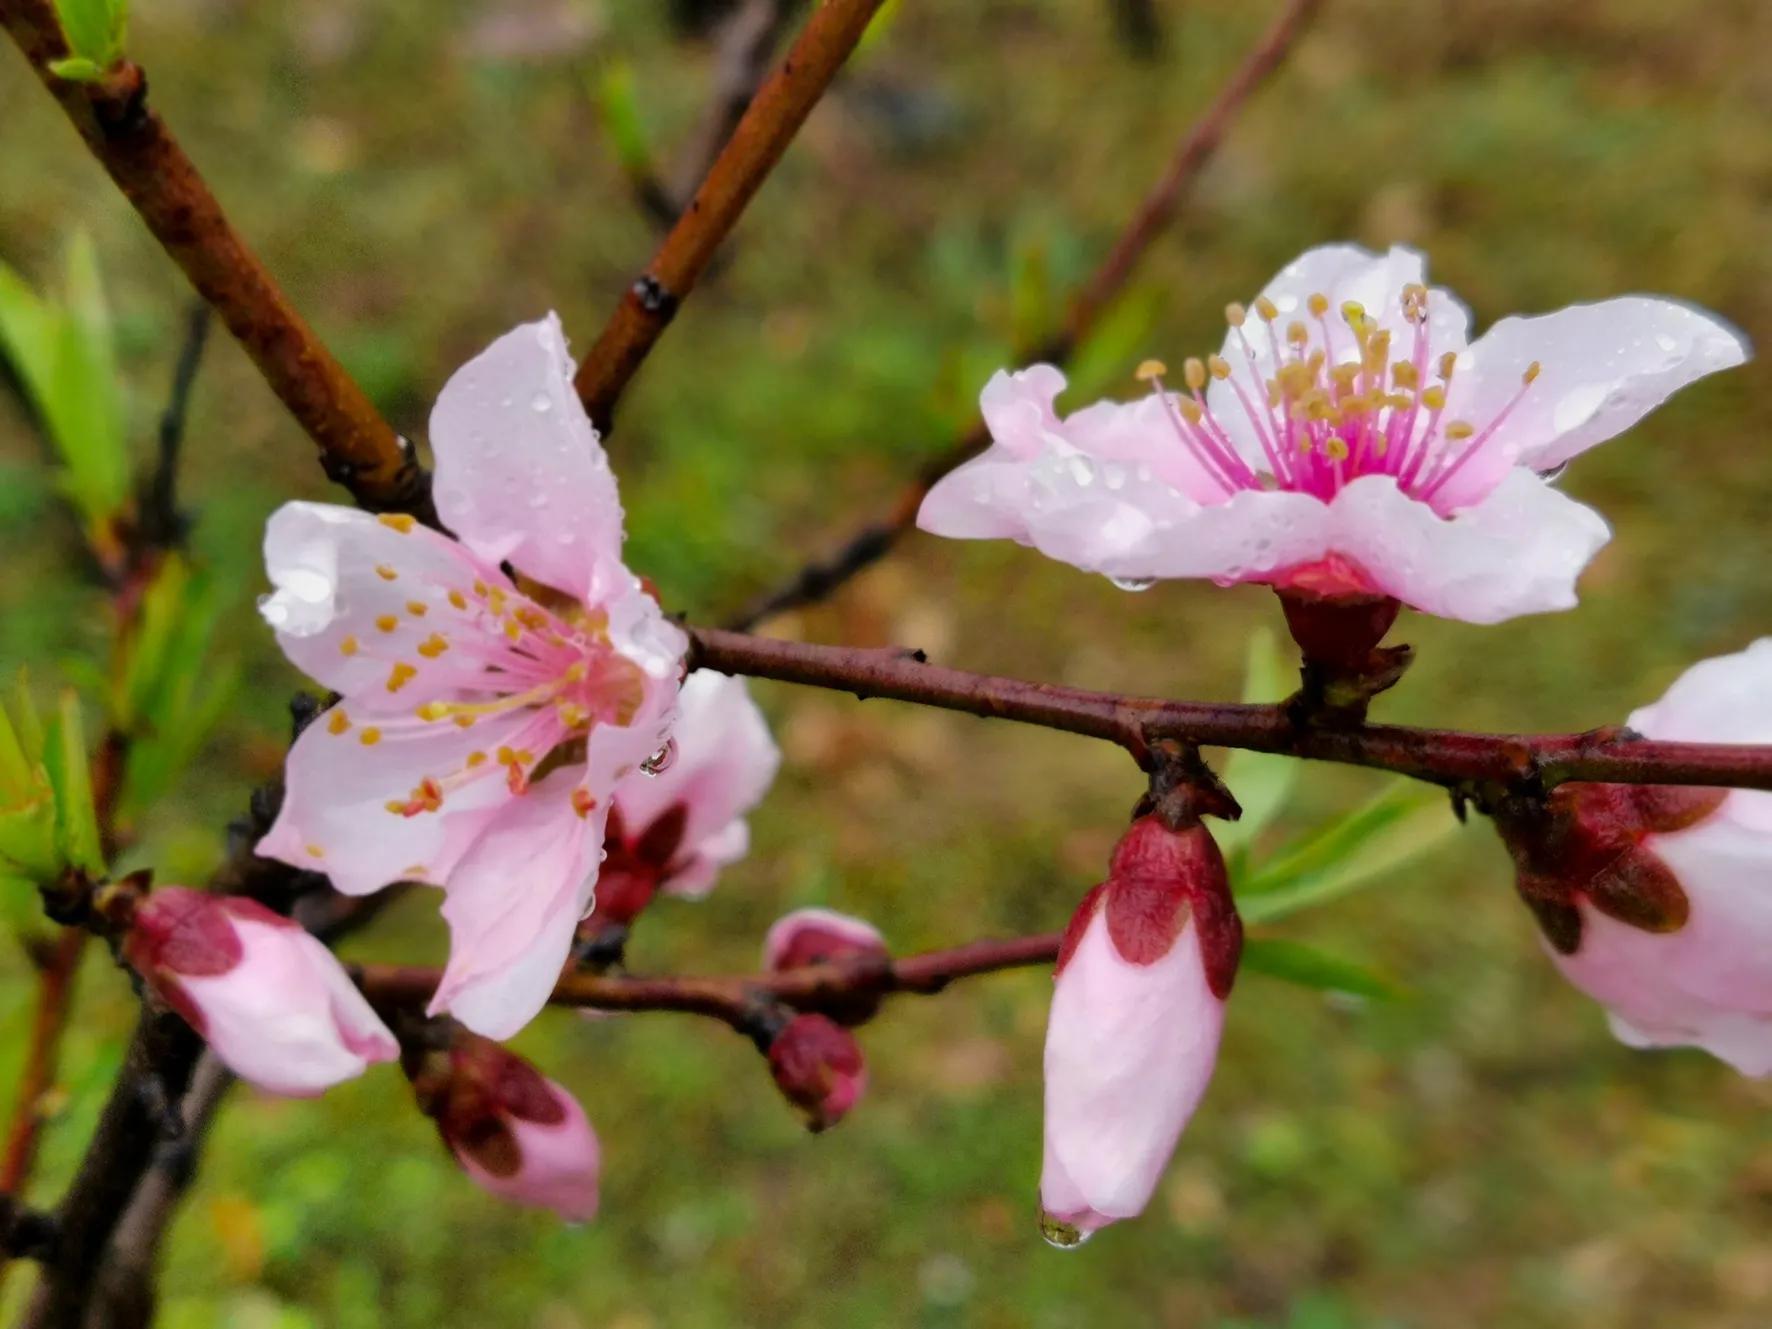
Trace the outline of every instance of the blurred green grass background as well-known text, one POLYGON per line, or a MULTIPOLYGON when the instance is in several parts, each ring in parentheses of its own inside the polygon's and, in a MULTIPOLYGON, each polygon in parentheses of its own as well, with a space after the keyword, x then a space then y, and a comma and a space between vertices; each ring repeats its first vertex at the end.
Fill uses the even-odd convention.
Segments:
MULTIPOLYGON (((1364 1006, 1244 976, 1216 1082, 1147 1215, 1066 1256, 1034 1234, 1044 975, 1010 974, 893 1007, 863 1036, 874 1080, 862 1110, 826 1137, 803 1136, 740 1039, 676 1016, 541 1019, 518 1045, 580 1094, 605 1140, 604 1216, 583 1230, 496 1205, 454 1172, 390 1067, 310 1104, 234 1096, 170 1245, 163 1320, 169 1326, 1073 1326, 1761 1326, 1772 1321, 1772 1092, 1697 1054, 1631 1055, 1545 964, 1489 831, 1479 826, 1385 887, 1281 929, 1375 965, 1407 987, 1402 1001, 1364 1006)), ((1273 7, 1239 0, 1169 0, 1161 57, 1139 63, 1117 46, 1101 0, 903 1, 751 208, 720 276, 693 297, 627 403, 612 450, 629 509, 632 561, 693 617, 719 615, 838 539, 972 416, 977 389, 1039 297, 1081 276, 1273 7)), ((1245 115, 1135 289, 1156 315, 1137 352, 1174 358, 1218 343, 1222 310, 1307 245, 1335 238, 1420 244, 1478 321, 1640 289, 1716 308, 1763 345, 1772 334, 1772 9, 1757 0, 1474 0, 1463 4, 1333 0, 1285 72, 1245 115)), ((556 306, 582 348, 653 244, 598 125, 589 83, 625 60, 662 156, 693 127, 713 75, 709 50, 673 39, 662 6, 642 0, 316 1, 140 0, 130 38, 160 105, 244 232, 399 427, 421 437, 428 400, 452 368, 501 330, 556 306)), ((1121 757, 1065 736, 761 684, 788 762, 742 863, 702 905, 661 904, 635 938, 636 968, 749 968, 767 922, 811 902, 865 914, 908 950, 991 932, 1057 927, 1097 875, 1138 782, 1121 757)), ((1698 387, 1574 468, 1564 483, 1615 523, 1577 612, 1490 629, 1406 619, 1420 662, 1383 715, 1475 727, 1578 727, 1616 721, 1699 656, 1735 649, 1768 628, 1772 396, 1755 365, 1698 387)), ((949 663, 1127 691, 1233 696, 1249 631, 1276 618, 1264 593, 1168 585, 1136 598, 1019 549, 917 538, 825 607, 774 626, 821 640, 916 643, 949 663)), ((218 337, 200 381, 185 479, 199 549, 234 588, 226 650, 246 665, 244 699, 132 856, 174 878, 204 873, 247 783, 273 771, 293 676, 250 611, 262 519, 287 496, 330 497, 307 444, 233 345, 218 337)), ((0 55, 0 257, 46 282, 73 226, 94 234, 111 288, 144 456, 177 346, 182 283, 11 51, 0 55)), ((0 398, 0 664, 44 670, 103 649, 104 612, 22 412, 0 398)), ((75 1164, 129 1024, 127 985, 91 956, 36 1199, 51 1202, 75 1164)), ((430 900, 412 899, 351 948, 360 956, 434 958, 441 939, 430 900)), ((1305 829, 1382 787, 1368 774, 1312 768, 1284 828, 1305 829)), ((0 959, 0 1086, 15 1078, 33 990, 15 950, 0 959)))

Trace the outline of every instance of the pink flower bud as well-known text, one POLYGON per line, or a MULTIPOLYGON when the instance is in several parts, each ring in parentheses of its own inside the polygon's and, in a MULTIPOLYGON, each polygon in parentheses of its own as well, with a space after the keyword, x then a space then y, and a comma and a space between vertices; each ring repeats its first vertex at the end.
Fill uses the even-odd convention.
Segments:
POLYGON ((823 1014, 797 1014, 775 1037, 768 1049, 769 1066, 780 1090, 803 1113, 811 1130, 818 1133, 834 1125, 846 1115, 864 1093, 867 1078, 863 1055, 853 1035, 823 1014))
POLYGON ((1052 1245, 1077 1246, 1103 1225, 1140 1214, 1212 1075, 1223 1022, 1224 1008, 1241 951, 1241 925, 1230 896, 1223 860, 1209 832, 1199 824, 1177 833, 1149 815, 1134 822, 1114 851, 1108 880, 1087 894, 1068 928, 1059 954, 1045 1050, 1045 1147, 1041 1181, 1042 1233, 1052 1245))
POLYGON ((232 1071, 265 1090, 292 1096, 311 1096, 360 1073, 371 1063, 395 1059, 399 1046, 329 950, 299 926, 245 897, 211 895, 170 885, 153 891, 137 908, 123 947, 124 958, 156 993, 187 1020, 232 1071))
POLYGON ((488 1039, 459 1030, 447 1054, 447 1070, 439 1075, 424 1073, 415 1081, 426 1111, 436 1119, 441 1136, 470 1178, 484 1190, 510 1203, 551 1209, 568 1222, 586 1222, 596 1215, 599 1200, 600 1144, 581 1106, 562 1086, 545 1077, 528 1062, 488 1039))
MULTIPOLYGON (((1615 1035, 1633 1047, 1697 1046, 1750 1076, 1772 1075, 1772 844, 1772 793, 1678 787, 1568 784, 1553 792, 1547 812, 1496 817, 1516 861, 1518 890, 1541 924, 1557 966, 1572 983, 1605 1006, 1615 1035)), ((1772 742, 1772 639, 1763 639, 1744 652, 1700 663, 1686 672, 1659 702, 1630 716, 1629 727, 1653 739, 1710 742, 1772 742)))
POLYGON ((834 961, 857 955, 890 956, 882 934, 864 920, 827 909, 809 907, 793 911, 776 921, 766 935, 763 948, 765 968, 771 972, 834 961))

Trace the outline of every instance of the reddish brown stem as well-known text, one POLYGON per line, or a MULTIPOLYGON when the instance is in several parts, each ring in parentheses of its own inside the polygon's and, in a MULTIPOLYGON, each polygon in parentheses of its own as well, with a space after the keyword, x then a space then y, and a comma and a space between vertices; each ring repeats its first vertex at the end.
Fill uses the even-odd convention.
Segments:
POLYGON ((858 698, 883 697, 1062 730, 1116 742, 1142 760, 1157 739, 1253 750, 1376 768, 1468 792, 1490 785, 1550 788, 1568 781, 1675 784, 1772 789, 1772 746, 1651 741, 1619 728, 1560 734, 1492 734, 1359 723, 1329 727, 1297 723, 1288 705, 1195 702, 1125 696, 968 672, 924 663, 917 652, 839 647, 769 639, 726 630, 691 628, 691 665, 855 693, 858 698))
MULTIPOLYGON (((715 977, 599 975, 573 971, 562 978, 550 999, 551 1004, 609 1011, 671 1011, 702 1014, 742 1029, 757 1002, 773 1000, 803 1011, 839 1012, 855 1009, 858 1000, 900 993, 933 994, 959 978, 1054 962, 1062 934, 1051 934, 981 941, 890 961, 868 956, 767 974, 715 977)), ((440 979, 440 970, 425 967, 363 966, 353 971, 360 985, 375 1001, 392 1005, 415 1005, 428 999, 440 979)))
POLYGON ((607 432, 619 398, 726 237, 861 38, 883 0, 822 0, 775 72, 757 92, 698 189, 638 280, 631 286, 577 372, 576 387, 588 413, 599 429, 607 432))
POLYGON ((71 1004, 74 978, 86 938, 84 929, 68 928, 47 948, 38 973, 39 991, 11 1120, 0 1159, 0 1194, 20 1196, 31 1174, 42 1123, 42 1101, 55 1082, 60 1042, 71 1004))
POLYGON ((348 373, 329 352, 229 222, 213 194, 158 114, 147 103, 147 77, 137 65, 122 61, 96 83, 76 82, 57 77, 48 66, 67 52, 50 0, 0 0, 0 21, 92 151, 193 286, 217 312, 281 400, 318 445, 327 474, 348 487, 362 505, 377 509, 414 505, 422 499, 423 479, 410 453, 348 373))
MULTIPOLYGON (((1288 0, 1284 8, 1202 114, 1189 126, 1160 176, 1099 266, 1073 298, 1064 327, 1035 350, 1030 358, 1064 365, 1124 288, 1141 260, 1181 207, 1235 117, 1253 93, 1278 69, 1322 0, 1288 0)), ((836 553, 807 565, 778 588, 760 597, 728 623, 732 628, 747 629, 780 612, 822 600, 854 575, 881 559, 913 524, 924 497, 940 478, 983 449, 990 439, 981 422, 971 427, 925 466, 882 516, 859 528, 836 553)))

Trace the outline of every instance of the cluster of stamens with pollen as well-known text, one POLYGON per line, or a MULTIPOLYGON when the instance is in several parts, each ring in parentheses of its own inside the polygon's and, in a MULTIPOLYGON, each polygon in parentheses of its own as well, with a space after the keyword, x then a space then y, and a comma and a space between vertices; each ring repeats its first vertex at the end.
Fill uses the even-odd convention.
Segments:
POLYGON ((1491 420, 1479 424, 1443 418, 1459 353, 1431 347, 1428 287, 1411 283, 1400 295, 1403 317, 1414 331, 1408 348, 1393 348, 1392 335, 1357 302, 1344 302, 1332 320, 1328 298, 1318 292, 1304 301, 1308 318, 1281 322, 1281 309, 1265 296, 1255 302, 1255 315, 1266 325, 1272 372, 1266 376, 1245 328, 1250 313, 1240 304, 1228 305, 1225 316, 1250 372, 1248 386, 1222 356, 1188 359, 1183 366, 1184 393, 1171 393, 1163 383, 1168 369, 1155 359, 1140 364, 1136 376, 1152 386, 1178 436, 1206 472, 1225 491, 1279 489, 1311 494, 1327 501, 1351 480, 1369 475, 1390 475, 1405 494, 1433 504, 1447 485, 1493 437, 1540 374, 1536 361, 1525 370, 1519 389, 1491 420), (1260 446, 1265 464, 1252 466, 1207 403, 1205 390, 1212 379, 1229 385, 1260 446))
MULTIPOLYGON (((521 795, 544 773, 584 759, 587 735, 598 724, 628 725, 645 700, 645 677, 640 667, 616 650, 608 633, 608 616, 539 586, 498 586, 480 578, 463 587, 428 586, 405 605, 405 615, 385 614, 376 619, 374 640, 345 636, 338 644, 342 656, 387 660, 386 692, 397 694, 411 687, 433 696, 413 709, 419 721, 469 730, 490 717, 521 717, 514 729, 503 725, 497 747, 464 751, 457 768, 425 775, 413 788, 386 801, 387 812, 408 818, 438 811, 453 792, 472 782, 502 774, 512 794, 521 795)), ((371 747, 383 740, 379 727, 356 724, 342 705, 334 707, 326 724, 327 732, 371 747)), ((575 789, 571 806, 585 818, 597 804, 587 789, 575 789)), ((378 576, 391 582, 401 575, 395 568, 377 567, 378 576)))

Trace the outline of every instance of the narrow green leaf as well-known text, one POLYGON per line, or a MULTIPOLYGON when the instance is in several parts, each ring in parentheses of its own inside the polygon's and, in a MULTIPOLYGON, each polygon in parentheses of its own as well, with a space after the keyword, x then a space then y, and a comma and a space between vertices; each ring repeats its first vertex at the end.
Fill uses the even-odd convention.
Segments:
POLYGON ((46 739, 44 726, 29 687, 28 672, 21 668, 14 682, 11 712, 13 722, 17 729, 20 744, 29 759, 39 764, 43 759, 46 739))
POLYGON ((1048 248, 1043 237, 1026 232, 1015 243, 1011 257, 1007 338, 1008 344, 1022 352, 1032 352, 1053 324, 1054 299, 1048 248))
POLYGON ((1379 1000, 1396 999, 1402 991, 1386 978, 1357 963, 1300 942, 1276 938, 1253 938, 1245 941, 1241 962, 1241 968, 1314 989, 1341 992, 1379 1000))
POLYGON ((1067 373, 1073 399, 1083 401, 1110 392, 1117 396, 1144 390, 1131 379, 1141 351, 1148 347, 1167 297, 1162 289, 1151 284, 1134 288, 1111 303, 1073 355, 1067 373))
POLYGON ((130 479, 124 412, 110 319, 92 243, 85 233, 77 233, 70 242, 66 262, 67 313, 60 332, 60 350, 50 382, 48 409, 57 437, 55 441, 69 469, 69 489, 89 521, 100 522, 114 514, 128 499, 130 479))
POLYGON ((49 778, 55 794, 57 828, 61 851, 66 861, 96 877, 105 873, 90 777, 89 760, 85 744, 84 723, 78 696, 70 691, 63 693, 57 715, 51 725, 46 756, 49 778))
POLYGON ((643 174, 652 171, 652 153, 637 99, 631 67, 624 61, 611 62, 595 82, 592 92, 604 130, 609 136, 624 169, 633 174, 643 174))
POLYGON ((96 83, 102 79, 105 71, 101 66, 86 57, 74 56, 50 61, 48 65, 49 71, 58 77, 71 82, 96 83))
POLYGON ((11 364, 39 414, 44 412, 43 401, 54 367, 56 334, 54 313, 47 304, 14 269, 0 261, 0 350, 11 364))
POLYGON ((1243 879, 1238 886, 1239 909, 1248 924, 1270 921, 1335 899, 1374 883, 1449 837, 1458 827, 1443 797, 1400 785, 1289 848, 1243 879))
POLYGON ((121 58, 127 14, 127 0, 55 0, 55 6, 65 38, 72 56, 92 62, 102 72, 121 58))
MULTIPOLYGON (((1223 778, 1242 808, 1240 820, 1213 827, 1221 848, 1228 856, 1247 847, 1279 815, 1297 779, 1298 760, 1277 755, 1240 750, 1233 752, 1223 765, 1223 778)), ((1275 702, 1293 690, 1295 678, 1273 632, 1263 628, 1251 636, 1248 646, 1243 698, 1247 702, 1275 702)))

